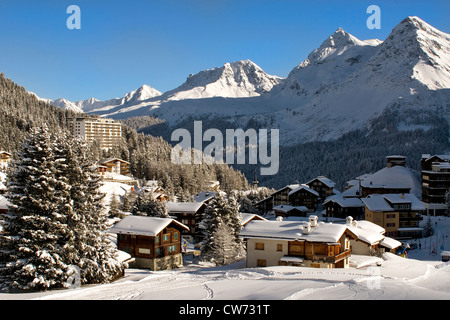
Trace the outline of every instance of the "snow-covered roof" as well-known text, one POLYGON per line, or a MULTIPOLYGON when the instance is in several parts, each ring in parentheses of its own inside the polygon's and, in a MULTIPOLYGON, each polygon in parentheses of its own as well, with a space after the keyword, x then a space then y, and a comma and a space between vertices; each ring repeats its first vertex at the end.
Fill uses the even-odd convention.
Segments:
POLYGON ((307 212, 308 210, 309 209, 305 206, 300 206, 282 205, 278 205, 274 207, 273 206, 273 210, 286 213, 290 212, 292 210, 296 209, 303 212, 307 212))
POLYGON ((319 222, 316 227, 311 227, 310 232, 305 234, 303 231, 303 226, 309 222, 302 221, 270 221, 252 220, 243 229, 240 234, 242 237, 251 238, 285 239, 286 240, 305 240, 311 242, 319 242, 334 243, 338 242, 340 238, 346 229, 345 225, 319 222))
POLYGON ((416 211, 422 211, 426 209, 418 198, 412 194, 404 193, 406 194, 373 194, 361 199, 370 211, 397 211, 391 206, 394 204, 411 204, 411 210, 416 211))
POLYGON ((377 187, 378 188, 409 188, 411 193, 412 193, 419 197, 421 196, 421 185, 418 179, 412 170, 408 168, 401 166, 395 166, 388 168, 384 168, 369 176, 368 176, 361 181, 361 187, 373 188, 377 187))
POLYGON ((324 184, 328 187, 330 188, 334 188, 335 186, 335 182, 334 182, 330 179, 324 176, 319 176, 315 178, 306 183, 306 184, 310 185, 309 184, 316 180, 318 180, 324 184))
POLYGON ((172 223, 176 224, 187 230, 190 230, 187 226, 173 219, 167 218, 162 218, 142 216, 127 216, 112 227, 108 232, 119 234, 127 234, 142 235, 155 236, 161 232, 165 228, 172 223))
POLYGON ((389 237, 385 237, 380 243, 380 245, 389 249, 394 249, 401 246, 403 244, 399 241, 389 237))
POLYGON ((304 190, 313 194, 319 197, 319 193, 316 191, 312 189, 307 185, 305 183, 294 188, 291 188, 291 191, 287 194, 290 195, 291 195, 301 190, 304 190))
POLYGON ((7 189, 5 185, 4 186, 3 182, 0 181, 0 191, 6 191, 7 189))
POLYGON ((116 162, 118 161, 123 163, 130 164, 130 162, 117 158, 107 158, 109 159, 105 159, 101 161, 100 160, 100 164, 103 164, 111 162, 116 162))
POLYGON ((255 218, 257 218, 257 220, 263 220, 267 221, 268 220, 256 214, 248 213, 240 213, 242 220, 242 225, 248 224, 247 223, 255 218))
POLYGON ((167 206, 169 213, 182 212, 191 213, 195 213, 205 204, 202 202, 167 202, 167 206))
POLYGON ((195 202, 204 202, 209 200, 213 198, 217 193, 217 192, 206 191, 202 191, 193 197, 195 202))
POLYGON ((381 242, 385 237, 382 233, 375 232, 369 229, 364 229, 354 225, 347 225, 348 230, 351 232, 360 240, 371 245, 376 244, 381 242))
POLYGON ((323 203, 324 205, 330 202, 332 202, 336 203, 343 208, 345 208, 364 207, 364 205, 362 201, 358 198, 343 198, 345 197, 341 194, 337 195, 334 195, 327 198, 326 199, 323 203))

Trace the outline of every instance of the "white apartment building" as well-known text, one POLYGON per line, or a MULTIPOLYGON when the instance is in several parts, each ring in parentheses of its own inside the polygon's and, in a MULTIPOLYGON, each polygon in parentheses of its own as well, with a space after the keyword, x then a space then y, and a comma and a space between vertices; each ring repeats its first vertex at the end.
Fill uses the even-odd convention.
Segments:
POLYGON ((91 143, 95 141, 100 144, 101 148, 107 150, 113 147, 118 141, 121 137, 121 123, 110 119, 103 118, 81 117, 67 119, 67 124, 69 129, 75 136, 80 137, 91 143))

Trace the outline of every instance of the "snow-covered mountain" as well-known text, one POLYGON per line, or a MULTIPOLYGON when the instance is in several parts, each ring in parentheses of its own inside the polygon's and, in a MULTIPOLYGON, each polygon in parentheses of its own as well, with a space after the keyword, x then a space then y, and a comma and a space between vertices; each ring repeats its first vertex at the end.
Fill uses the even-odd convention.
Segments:
POLYGON ((244 60, 231 63, 226 63, 224 66, 202 71, 194 75, 190 75, 184 84, 175 89, 164 94, 163 100, 176 100, 193 99, 217 97, 236 98, 258 96, 268 92, 275 86, 280 83, 282 78, 266 74, 258 65, 249 60, 244 60))
POLYGON ((40 98, 35 93, 29 92, 36 96, 40 100, 54 105, 61 108, 70 110, 79 113, 85 112, 89 112, 93 110, 109 109, 118 106, 124 106, 136 103, 150 99, 161 95, 161 92, 147 85, 143 85, 137 89, 130 92, 126 94, 121 98, 115 98, 103 101, 97 99, 93 97, 86 100, 82 100, 74 102, 61 98, 55 100, 40 98))
MULTIPOLYGON (((189 117, 202 117, 207 116, 228 119, 235 126, 244 126, 250 119, 269 124, 273 128, 280 128, 280 136, 282 144, 293 144, 300 141, 325 140, 336 138, 349 131, 367 126, 370 120, 379 115, 387 108, 394 106, 443 108, 450 119, 450 112, 447 107, 450 102, 450 35, 438 30, 417 17, 408 17, 399 23, 384 41, 375 39, 362 41, 339 28, 303 61, 295 67, 285 79, 267 74, 258 66, 249 60, 227 63, 221 67, 205 70, 189 76, 185 83, 175 89, 162 94, 149 87, 142 87, 121 98, 101 102, 88 100, 74 104, 84 111, 118 119, 147 115, 153 115, 165 120, 172 126, 189 117)), ((65 101, 64 106, 71 106, 65 101)))

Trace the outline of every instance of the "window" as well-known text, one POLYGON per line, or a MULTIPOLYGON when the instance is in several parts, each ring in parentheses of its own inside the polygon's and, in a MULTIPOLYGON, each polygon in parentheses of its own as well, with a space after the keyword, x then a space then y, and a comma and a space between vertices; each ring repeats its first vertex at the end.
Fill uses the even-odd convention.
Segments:
POLYGON ((163 237, 163 243, 165 241, 169 241, 169 238, 170 234, 164 234, 163 237))
POLYGON ((151 253, 149 248, 139 248, 138 251, 140 254, 149 254, 151 253))
POLYGON ((387 222, 386 227, 395 227, 395 223, 388 223, 387 222))
POLYGON ((267 265, 266 260, 264 259, 257 259, 257 267, 266 267, 267 265))
POLYGON ((123 234, 120 234, 120 240, 125 241, 127 240, 127 235, 123 234))
POLYGON ((170 252, 168 253, 172 252, 176 252, 177 248, 177 246, 175 245, 171 245, 173 246, 168 246, 167 252, 170 252))
POLYGON ((156 250, 156 255, 160 255, 161 253, 161 248, 158 247, 156 250))
POLYGON ((255 250, 264 250, 264 243, 255 243, 255 250))
POLYGON ((386 218, 394 218, 397 216, 394 214, 388 214, 387 213, 386 218))
POLYGON ((174 240, 178 240, 178 232, 175 232, 174 235, 174 240))
POLYGON ((159 236, 155 236, 155 243, 159 243, 159 236))
POLYGON ((283 250, 282 247, 284 246, 281 244, 277 244, 277 251, 279 251, 279 252, 283 250))

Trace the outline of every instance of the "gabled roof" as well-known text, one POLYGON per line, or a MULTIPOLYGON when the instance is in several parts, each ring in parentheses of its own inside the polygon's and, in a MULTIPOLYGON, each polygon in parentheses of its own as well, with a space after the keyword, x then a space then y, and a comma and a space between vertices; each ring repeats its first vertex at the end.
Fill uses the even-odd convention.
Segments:
POLYGON ((333 202, 339 205, 340 207, 345 208, 351 208, 364 207, 364 205, 362 201, 358 198, 344 198, 341 193, 340 195, 336 195, 328 197, 323 203, 323 205, 324 205, 328 203, 333 202))
POLYGON ((189 231, 189 228, 185 225, 173 219, 167 218, 162 218, 142 216, 127 216, 112 227, 108 232, 119 234, 127 234, 142 235, 155 236, 161 232, 165 228, 171 224, 175 224, 189 231))
POLYGON ((286 205, 282 204, 284 205, 278 205, 274 207, 273 206, 273 210, 281 212, 287 213, 293 210, 297 210, 303 212, 308 212, 309 209, 305 206, 296 206, 286 205))
POLYGON ((266 221, 268 220, 256 214, 246 213, 240 213, 242 220, 242 225, 244 225, 253 220, 261 220, 266 221))
POLYGON ((169 213, 183 212, 188 213, 195 213, 205 204, 202 202, 167 202, 167 206, 169 213))
POLYGON ((313 182, 313 181, 318 180, 324 184, 328 187, 330 188, 334 188, 335 186, 335 182, 334 182, 330 179, 324 176, 319 176, 315 178, 306 183, 308 185, 313 182))
POLYGON ((301 190, 304 190, 318 197, 319 197, 319 193, 316 191, 312 189, 307 185, 303 185, 303 184, 295 188, 291 189, 291 190, 288 194, 289 196, 296 193, 297 192, 301 190))
POLYGON ((413 211, 422 211, 426 210, 421 202, 415 195, 407 193, 402 194, 374 194, 370 195, 366 198, 361 199, 370 211, 397 211, 391 205, 398 204, 410 204, 413 211))
POLYGON ((105 159, 101 161, 100 160, 100 164, 106 164, 104 163, 114 162, 118 161, 123 163, 130 164, 130 162, 117 158, 107 158, 109 159, 105 159))

